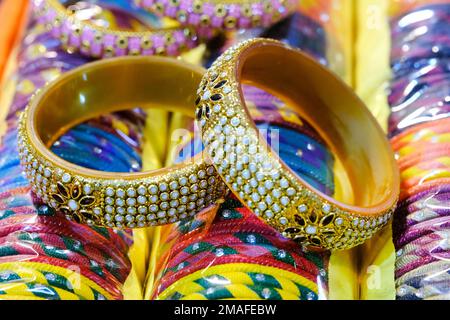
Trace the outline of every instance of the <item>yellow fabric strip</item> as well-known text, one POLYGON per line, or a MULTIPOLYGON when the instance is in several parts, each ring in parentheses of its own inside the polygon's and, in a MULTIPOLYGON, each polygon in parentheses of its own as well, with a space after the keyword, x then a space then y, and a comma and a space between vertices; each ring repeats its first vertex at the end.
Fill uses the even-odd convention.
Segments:
POLYGON ((152 294, 154 290, 155 281, 156 275, 156 267, 159 255, 158 253, 159 251, 161 236, 161 227, 155 227, 154 229, 151 247, 151 253, 149 263, 149 267, 147 272, 147 276, 145 281, 144 298, 146 300, 150 300, 152 294))
MULTIPOLYGON (((132 264, 132 268, 129 275, 126 280, 123 287, 124 300, 142 300, 144 297, 144 286, 147 276, 148 260, 150 256, 151 240, 153 232, 152 228, 146 228, 142 229, 133 229, 133 243, 129 250, 128 255, 132 264)), ((166 136, 168 126, 169 112, 162 110, 147 110, 147 116, 146 125, 144 131, 144 138, 142 160, 142 171, 148 171, 158 169, 162 167, 163 156, 165 152, 166 136)))
MULTIPOLYGON (((386 93, 391 73, 389 61, 390 51, 390 31, 388 21, 389 0, 359 0, 354 2, 356 8, 357 30, 357 39, 355 51, 356 67, 355 71, 356 79, 356 91, 366 104, 381 126, 386 130, 389 110, 386 93)), ((394 271, 395 252, 392 240, 392 233, 390 225, 359 248, 359 271, 360 293, 357 299, 395 299, 394 271)))

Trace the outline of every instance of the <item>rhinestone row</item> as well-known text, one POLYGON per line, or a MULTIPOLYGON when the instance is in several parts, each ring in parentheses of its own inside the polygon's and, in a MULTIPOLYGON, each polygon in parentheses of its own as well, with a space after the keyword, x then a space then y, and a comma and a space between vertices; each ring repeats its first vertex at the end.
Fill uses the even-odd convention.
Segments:
POLYGON ((229 29, 259 27, 268 27, 278 20, 292 13, 297 7, 298 1, 292 0, 237 1, 233 3, 229 2, 196 0, 170 0, 166 1, 148 0, 135 0, 136 5, 145 9, 177 20, 184 25, 191 25, 217 29, 222 28, 229 29))
POLYGON ((75 174, 64 170, 47 161, 32 148, 25 130, 26 113, 21 115, 18 136, 19 153, 22 166, 34 192, 46 203, 52 207, 66 214, 66 218, 80 222, 95 225, 121 228, 126 227, 130 228, 152 226, 175 222, 179 220, 193 216, 201 210, 222 199, 227 189, 213 167, 204 163, 188 165, 184 168, 156 177, 146 178, 129 181, 91 178, 75 174))
POLYGON ((187 27, 176 29, 159 30, 146 32, 131 32, 110 30, 96 26, 87 22, 78 20, 66 10, 59 10, 60 4, 51 4, 56 0, 34 0, 35 12, 38 22, 48 28, 54 37, 60 39, 64 47, 72 51, 77 50, 86 55, 94 57, 108 57, 130 55, 162 55, 177 56, 183 51, 197 46, 197 37, 192 29, 187 27))
POLYGON ((359 216, 349 213, 337 206, 324 200, 305 186, 301 185, 296 177, 291 174, 289 170, 285 169, 266 144, 261 142, 258 132, 251 124, 243 108, 239 94, 239 84, 233 77, 240 53, 253 43, 261 41, 271 42, 271 40, 251 39, 229 49, 217 60, 204 76, 198 91, 196 118, 198 124, 202 129, 202 136, 206 151, 216 169, 233 192, 254 212, 285 236, 296 240, 303 244, 332 249, 346 249, 362 243, 385 225, 392 215, 392 209, 380 214, 372 217, 359 216))

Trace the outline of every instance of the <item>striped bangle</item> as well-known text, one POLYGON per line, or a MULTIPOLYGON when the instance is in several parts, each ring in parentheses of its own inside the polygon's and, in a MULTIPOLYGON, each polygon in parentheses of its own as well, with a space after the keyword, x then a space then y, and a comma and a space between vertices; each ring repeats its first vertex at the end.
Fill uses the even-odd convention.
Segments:
POLYGON ((234 298, 246 300, 257 300, 261 299, 268 300, 300 300, 300 297, 290 292, 277 288, 272 288, 256 285, 231 284, 214 287, 182 297, 180 300, 220 300, 234 298))
POLYGON ((108 292, 116 299, 122 299, 122 294, 120 289, 121 285, 118 280, 113 277, 109 277, 107 276, 104 278, 98 275, 92 271, 86 266, 75 265, 66 261, 58 259, 48 257, 44 256, 33 256, 28 255, 24 256, 15 256, 16 261, 10 263, 25 262, 31 262, 55 266, 71 270, 75 270, 82 275, 93 282, 97 283, 101 287, 108 292))
POLYGON ((30 272, 34 278, 36 272, 43 274, 45 278, 49 281, 45 275, 46 274, 54 274, 64 278, 71 282, 71 284, 74 290, 78 290, 78 283, 72 283, 72 281, 79 281, 80 286, 87 286, 93 289, 93 294, 97 294, 100 299, 103 297, 109 300, 115 297, 94 281, 93 281, 75 270, 75 268, 66 268, 56 265, 43 263, 24 261, 18 261, 16 262, 0 263, 0 271, 5 276, 12 271, 22 277, 28 277, 30 272))
POLYGON ((296 268, 292 267, 285 263, 279 262, 273 259, 263 259, 244 257, 237 256, 232 258, 224 257, 216 257, 212 261, 206 260, 196 264, 183 267, 179 270, 174 270, 166 273, 159 283, 161 288, 165 289, 170 285, 176 282, 180 279, 190 274, 203 269, 218 265, 227 265, 235 263, 243 263, 258 264, 264 266, 276 267, 277 268, 295 273, 296 273, 310 280, 311 281, 315 281, 316 279, 303 271, 296 268))
POLYGON ((427 221, 417 224, 410 228, 397 239, 396 244, 397 247, 401 247, 414 240, 427 235, 431 233, 436 232, 444 231, 450 227, 450 220, 446 217, 442 217, 427 221))
POLYGON ((250 286, 254 286, 255 285, 284 290, 293 294, 301 299, 316 300, 318 295, 313 291, 296 282, 284 277, 282 274, 272 274, 252 272, 244 272, 236 271, 234 272, 226 272, 218 274, 213 274, 209 276, 199 278, 192 281, 183 281, 184 279, 178 280, 175 293, 166 298, 166 300, 177 300, 189 295, 205 290, 225 285, 238 284, 250 286))
MULTIPOLYGON (((233 263, 222 265, 211 266, 208 268, 203 270, 199 270, 183 277, 180 281, 187 282, 194 281, 197 279, 210 276, 216 274, 221 274, 225 272, 251 272, 263 274, 268 274, 274 276, 281 275, 303 286, 316 293, 318 289, 316 283, 297 274, 286 270, 274 267, 268 266, 256 265, 250 262, 251 263, 233 263)), ((157 299, 166 299, 177 291, 177 286, 182 284, 182 282, 176 282, 168 287, 165 287, 161 285, 158 286, 158 290, 159 294, 155 294, 157 299)))
MULTIPOLYGON (((104 300, 107 298, 88 285, 80 276, 76 275, 76 280, 74 275, 67 277, 63 276, 54 272, 50 272, 38 270, 38 269, 21 266, 18 269, 16 264, 12 270, 0 271, 0 284, 7 286, 11 284, 11 288, 17 284, 29 286, 30 283, 39 284, 66 291, 77 295, 80 299, 87 300, 104 300)), ((4 293, 9 295, 12 293, 8 291, 4 293)), ((24 292, 29 291, 25 289, 24 292)))
POLYGON ((59 234, 79 240, 85 239, 97 245, 104 250, 108 251, 108 243, 112 241, 115 244, 114 249, 118 250, 125 255, 127 251, 122 239, 119 240, 117 235, 111 239, 102 239, 99 233, 94 233, 92 229, 79 224, 74 224, 69 222, 63 218, 53 216, 51 217, 41 216, 31 219, 26 215, 22 215, 20 216, 13 216, 7 219, 0 220, 0 237, 5 237, 14 232, 23 231, 31 233, 46 233, 59 234), (124 246, 121 249, 121 244, 124 246))
POLYGON ((29 281, 24 283, 0 283, 0 295, 16 295, 20 294, 20 295, 24 296, 28 295, 33 297, 36 296, 42 298, 46 300, 78 300, 81 298, 79 296, 66 290, 61 289, 56 287, 46 285, 33 281, 29 281))
POLYGON ((396 284, 400 284, 406 282, 408 279, 413 278, 420 277, 424 278, 433 275, 438 275, 443 276, 444 273, 450 273, 450 262, 440 260, 442 261, 435 261, 418 267, 406 273, 401 276, 396 278, 396 284))
POLYGON ((17 241, 25 243, 36 243, 42 245, 53 245, 57 247, 64 248, 69 251, 75 252, 81 255, 92 258, 107 266, 112 265, 107 261, 113 261, 116 267, 125 269, 129 268, 130 262, 127 256, 115 252, 114 249, 107 251, 102 250, 94 244, 87 241, 82 241, 56 234, 20 232, 21 233, 16 233, 0 239, 1 244, 13 241, 17 241))

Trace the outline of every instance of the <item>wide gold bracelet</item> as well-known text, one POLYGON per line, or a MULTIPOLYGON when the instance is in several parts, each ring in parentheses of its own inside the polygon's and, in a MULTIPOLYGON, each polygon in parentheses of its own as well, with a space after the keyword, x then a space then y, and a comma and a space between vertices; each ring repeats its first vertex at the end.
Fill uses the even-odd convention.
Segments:
POLYGON ((137 107, 146 108, 165 108, 192 115, 195 107, 195 92, 203 74, 203 69, 173 59, 160 57, 122 57, 90 63, 66 73, 40 91, 30 100, 30 104, 21 115, 18 136, 18 144, 22 166, 34 192, 46 203, 65 214, 69 219, 94 225, 114 227, 143 227, 171 223, 194 215, 202 209, 222 199, 226 191, 226 187, 211 164, 204 163, 201 155, 175 166, 149 172, 129 173, 115 173, 92 170, 67 162, 51 152, 49 148, 58 137, 73 126, 99 115, 137 107))
POLYGON ((285 236, 296 240, 306 246, 330 249, 346 249, 362 243, 385 225, 391 216, 399 195, 399 175, 393 153, 383 132, 361 100, 335 75, 306 55, 277 41, 264 39, 252 39, 237 45, 226 51, 205 74, 199 87, 197 101, 197 119, 202 131, 202 138, 206 152, 218 172, 231 190, 246 206, 285 236), (285 100, 319 132, 343 167, 347 177, 348 186, 346 204, 316 190, 290 169, 268 145, 266 140, 259 133, 250 117, 242 94, 241 83, 254 85, 285 100))

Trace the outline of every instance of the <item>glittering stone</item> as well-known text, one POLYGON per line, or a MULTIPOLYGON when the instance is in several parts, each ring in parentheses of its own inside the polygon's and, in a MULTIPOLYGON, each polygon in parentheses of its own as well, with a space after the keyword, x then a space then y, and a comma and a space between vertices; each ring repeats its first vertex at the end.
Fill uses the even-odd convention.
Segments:
POLYGON ((317 227, 310 225, 305 228, 306 233, 311 234, 316 234, 317 230, 317 227))
POLYGON ((149 193, 153 195, 157 194, 158 190, 158 187, 156 185, 152 185, 148 187, 148 189, 149 193))
POLYGON ((67 183, 71 181, 71 175, 67 173, 64 173, 61 178, 62 182, 67 183))
POLYGON ((72 199, 70 199, 67 203, 68 207, 73 211, 77 211, 79 208, 79 206, 78 202, 72 199))
POLYGON ((112 187, 108 187, 106 190, 106 195, 110 197, 114 196, 115 192, 113 188, 112 187))
POLYGON ((91 185, 87 184, 86 184, 83 186, 83 190, 84 194, 88 195, 92 193, 92 189, 91 185))
POLYGON ((121 198, 125 197, 125 191, 122 189, 117 189, 116 194, 117 197, 121 198))
POLYGON ((133 188, 129 188, 128 190, 127 188, 127 193, 128 197, 135 197, 136 195, 136 190, 133 188))
MULTIPOLYGON (((283 217, 280 217, 279 220, 280 224, 285 225, 289 222, 288 221, 287 218, 283 217)), ((267 215, 267 212, 266 213, 267 215)))
POLYGON ((147 197, 140 195, 142 196, 138 196, 137 201, 139 204, 145 204, 147 199, 145 198, 147 197))
POLYGON ((145 195, 147 192, 147 190, 145 186, 142 185, 138 187, 137 192, 141 195, 145 195))

